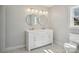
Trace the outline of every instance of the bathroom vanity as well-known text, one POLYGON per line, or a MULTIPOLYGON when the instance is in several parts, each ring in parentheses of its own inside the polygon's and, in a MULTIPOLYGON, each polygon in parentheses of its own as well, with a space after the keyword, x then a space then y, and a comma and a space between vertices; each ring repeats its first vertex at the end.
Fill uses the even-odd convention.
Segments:
MULTIPOLYGON (((40 13, 37 14, 32 12, 34 11, 31 10, 37 10, 33 8, 28 8, 27 10, 27 14, 28 13, 30 14, 26 15, 25 22, 26 20, 26 25, 28 25, 29 29, 25 30, 26 36, 26 50, 30 51, 32 49, 40 47, 48 44, 52 44, 53 42, 53 30, 51 29, 47 29, 49 28, 48 25, 48 16, 47 18, 48 14, 48 12, 46 9, 45 11, 43 10, 44 11, 40 10, 42 11, 40 15, 40 13), (28 10, 28 9, 31 11, 30 13, 28 10), (44 13, 46 14, 43 14, 44 13), (39 14, 39 15, 38 16, 38 14, 39 14)), ((38 10, 39 12, 41 11, 39 10, 38 10)))
POLYGON ((36 48, 49 44, 53 44, 53 30, 51 29, 36 29, 32 30, 28 30, 24 31, 26 32, 26 50, 30 51, 32 49, 36 48))

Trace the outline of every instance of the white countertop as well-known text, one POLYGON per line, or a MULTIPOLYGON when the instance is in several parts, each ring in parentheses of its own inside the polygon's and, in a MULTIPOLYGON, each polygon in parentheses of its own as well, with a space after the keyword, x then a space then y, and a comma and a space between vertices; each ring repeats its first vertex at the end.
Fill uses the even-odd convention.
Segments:
POLYGON ((29 32, 38 31, 54 31, 51 29, 47 28, 45 29, 26 29, 25 31, 29 32))

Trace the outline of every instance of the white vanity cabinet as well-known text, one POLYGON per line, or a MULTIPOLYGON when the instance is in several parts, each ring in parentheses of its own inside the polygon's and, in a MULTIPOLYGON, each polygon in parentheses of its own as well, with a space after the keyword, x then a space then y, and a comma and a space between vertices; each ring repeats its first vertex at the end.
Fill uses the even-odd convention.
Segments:
POLYGON ((32 49, 43 46, 48 44, 53 43, 53 30, 49 29, 43 29, 45 30, 39 29, 41 30, 37 29, 39 30, 28 30, 24 31, 26 32, 26 49, 29 51, 32 49))

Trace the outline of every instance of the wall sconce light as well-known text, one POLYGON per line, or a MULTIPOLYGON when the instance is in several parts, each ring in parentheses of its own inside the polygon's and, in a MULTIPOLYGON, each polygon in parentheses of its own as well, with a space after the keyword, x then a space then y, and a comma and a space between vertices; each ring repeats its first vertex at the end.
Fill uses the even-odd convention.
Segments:
POLYGON ((47 15, 48 13, 48 11, 44 10, 38 10, 33 8, 29 8, 28 7, 27 12, 31 13, 35 14, 33 13, 37 14, 38 13, 40 15, 47 15))

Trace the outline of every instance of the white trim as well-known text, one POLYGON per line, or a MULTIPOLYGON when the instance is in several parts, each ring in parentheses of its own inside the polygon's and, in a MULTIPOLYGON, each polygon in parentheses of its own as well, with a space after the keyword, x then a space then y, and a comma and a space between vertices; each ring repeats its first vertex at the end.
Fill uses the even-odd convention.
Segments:
POLYGON ((74 20, 72 19, 74 16, 74 8, 76 7, 71 7, 70 10, 70 27, 74 27, 74 20))
POLYGON ((26 46, 24 45, 18 45, 20 46, 10 47, 6 48, 3 50, 1 51, 7 51, 14 50, 20 48, 24 48, 26 46))

